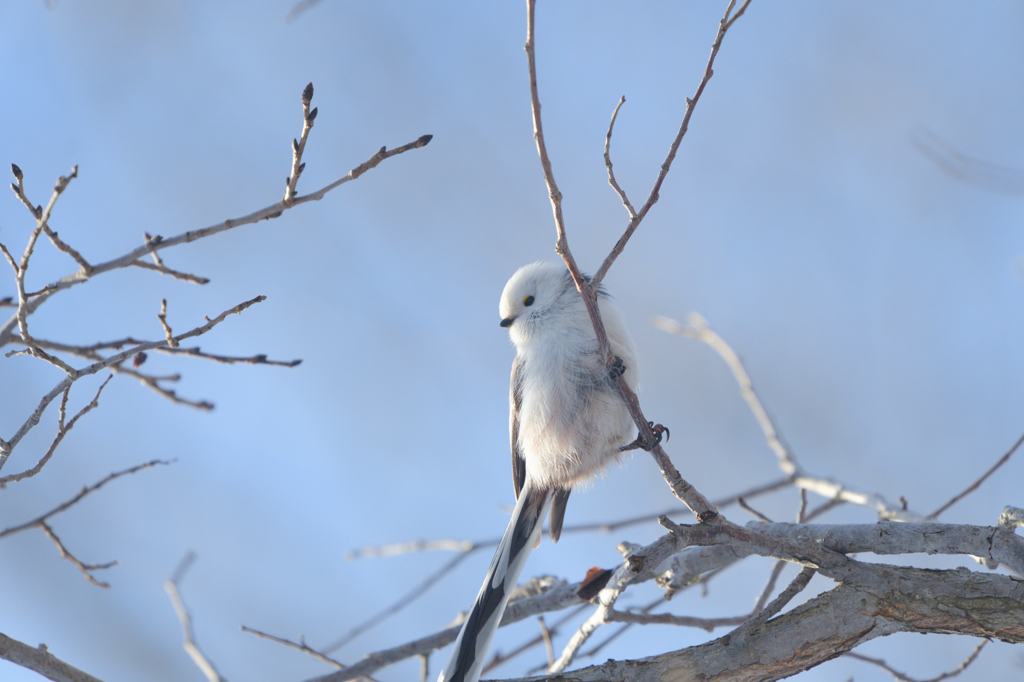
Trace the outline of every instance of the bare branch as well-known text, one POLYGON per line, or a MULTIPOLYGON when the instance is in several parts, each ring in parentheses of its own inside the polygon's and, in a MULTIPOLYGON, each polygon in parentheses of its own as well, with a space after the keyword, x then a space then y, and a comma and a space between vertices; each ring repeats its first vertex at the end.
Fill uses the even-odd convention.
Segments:
POLYGON ((312 81, 304 88, 301 99, 303 114, 303 128, 299 139, 292 142, 293 161, 290 175, 286 180, 286 189, 283 201, 284 206, 290 206, 294 203, 296 194, 295 189, 299 178, 305 166, 301 159, 309 133, 314 124, 317 113, 317 108, 310 110, 310 105, 314 90, 312 81))
POLYGON ((705 319, 696 313, 691 313, 687 319, 689 326, 683 326, 678 322, 666 317, 656 317, 653 321, 653 326, 670 334, 698 340, 706 344, 716 351, 732 372, 741 393, 763 432, 769 447, 777 456, 780 469, 787 475, 794 475, 799 472, 800 466, 795 456, 784 444, 778 430, 762 404, 753 387, 752 382, 736 352, 716 333, 709 327, 705 319))
POLYGON ((399 543, 377 547, 369 546, 345 553, 345 559, 350 561, 358 558, 371 557, 377 558, 395 556, 403 554, 427 551, 446 551, 471 552, 484 546, 494 546, 498 542, 475 543, 471 541, 457 540, 433 540, 429 541, 416 541, 399 543))
POLYGON ((787 588, 774 599, 762 610, 734 632, 733 636, 747 637, 766 622, 775 616, 800 592, 805 589, 810 580, 817 571, 814 567, 804 566, 787 588))
POLYGON ((90 572, 110 568, 118 564, 114 561, 98 564, 84 564, 69 551, 47 522, 49 518, 69 508, 91 493, 99 489, 109 482, 117 478, 135 473, 141 470, 153 467, 158 464, 169 464, 170 462, 159 460, 154 460, 109 475, 94 485, 85 487, 75 496, 40 516, 30 521, 17 526, 10 527, 0 532, 0 538, 15 534, 33 528, 39 528, 54 544, 60 556, 75 565, 89 582, 98 587, 109 588, 109 584, 97 580, 90 572))
MULTIPOLYGON (((541 644, 547 642, 542 633, 505 654, 499 652, 495 653, 491 661, 484 667, 482 674, 489 672, 508 661, 541 644)), ((558 633, 559 629, 565 624, 577 616, 589 607, 589 603, 584 603, 573 609, 557 621, 548 631, 551 637, 558 633)), ((539 666, 535 670, 543 670, 550 664, 553 657, 553 652, 549 656, 548 664, 539 666)))
POLYGON ((212 410, 214 407, 213 403, 203 400, 192 400, 178 396, 175 390, 169 389, 159 385, 159 381, 178 381, 181 377, 177 374, 165 376, 151 376, 120 365, 113 365, 109 368, 113 373, 126 375, 135 379, 161 396, 175 403, 202 410, 212 410))
MULTIPOLYGON (((385 159, 427 145, 433 136, 425 135, 412 142, 392 150, 380 149, 366 161, 338 180, 310 194, 297 197, 289 207, 280 202, 235 219, 229 219, 201 229, 188 231, 168 239, 152 240, 121 256, 106 262, 95 265, 87 272, 80 270, 54 282, 52 290, 33 299, 31 303, 19 308, 18 313, 0 327, 0 347, 7 344, 15 327, 19 325, 23 317, 32 313, 51 296, 58 292, 87 281, 92 277, 115 269, 132 266, 134 262, 156 251, 205 238, 240 226, 278 217, 286 210, 303 203, 318 200, 335 188, 357 178, 378 165, 385 159)), ((37 235, 29 239, 33 245, 37 235)))
MULTIPOLYGON (((0 250, 4 255, 16 275, 19 271, 19 266, 12 255, 4 244, 0 243, 0 250)), ((5 301, 9 304, 13 305, 12 301, 13 301, 12 297, 5 297, 4 301, 5 301)))
POLYGON ((175 341, 172 330, 166 320, 167 314, 167 304, 166 299, 162 299, 161 306, 161 311, 158 315, 158 318, 164 331, 168 347, 174 348, 178 346, 177 340, 175 341))
MULTIPOLYGON (((562 196, 554 177, 544 138, 537 82, 535 51, 535 0, 527 0, 527 40, 524 48, 527 54, 534 135, 554 215, 557 237, 555 251, 564 261, 579 291, 594 328, 599 351, 608 367, 614 360, 597 303, 597 291, 601 280, 642 218, 657 199, 657 194, 688 124, 694 103, 699 96, 711 74, 711 66, 725 32, 725 23, 735 3, 731 0, 721 23, 704 78, 693 101, 688 100, 688 107, 679 133, 645 206, 630 225, 596 275, 588 282, 582 275, 569 248, 561 205, 562 196)), ((712 522, 718 513, 701 494, 681 476, 655 437, 652 427, 643 414, 636 396, 620 374, 614 381, 639 431, 639 441, 651 454, 673 492, 702 522, 712 522)))
POLYGON ((625 96, 622 96, 614 109, 606 136, 604 151, 604 157, 608 175, 609 183, 619 197, 627 211, 631 219, 636 217, 636 213, 625 192, 619 185, 616 180, 614 175, 613 166, 610 156, 610 144, 614 126, 616 120, 621 107, 626 101, 625 96))
POLYGON ((365 162, 353 169, 347 174, 338 180, 312 193, 296 197, 292 205, 297 205, 311 201, 318 201, 329 192, 341 185, 356 179, 366 172, 378 166, 382 161, 410 150, 424 147, 432 140, 432 135, 424 135, 414 141, 390 150, 383 146, 365 162))
POLYGON ((25 193, 22 171, 13 163, 12 170, 18 183, 10 185, 16 195, 30 211, 37 222, 37 230, 44 232, 57 249, 71 256, 86 273, 91 269, 91 265, 74 249, 61 240, 56 232, 52 230, 48 224, 49 219, 56 202, 61 193, 66 189, 71 180, 77 177, 78 167, 73 165, 72 172, 69 176, 60 176, 56 182, 50 200, 45 208, 34 206, 25 193))
POLYGON ((196 557, 195 552, 189 552, 183 559, 172 576, 164 585, 177 615, 183 631, 183 647, 196 665, 203 673, 209 682, 227 682, 226 678, 222 677, 213 664, 209 661, 196 644, 189 614, 179 592, 179 583, 196 557))
POLYGON ((772 521, 770 518, 749 506, 742 496, 738 496, 736 500, 739 506, 760 520, 766 522, 771 523, 772 521))
POLYGON ((353 628, 346 634, 323 649, 324 653, 330 653, 344 646, 364 632, 372 628, 403 609, 422 595, 439 580, 450 572, 460 563, 470 555, 471 551, 466 551, 454 557, 432 573, 396 601, 367 620, 353 628))
POLYGON ((301 14, 312 7, 318 4, 322 0, 302 0, 294 5, 286 16, 286 22, 292 22, 301 14))
MULTIPOLYGON (((165 274, 177 279, 202 285, 210 282, 209 278, 202 277, 174 270, 167 267, 161 263, 153 264, 139 260, 131 262, 131 265, 165 274)), ((154 258, 159 258, 155 250, 152 254, 154 258)))
POLYGON ((564 258, 578 288, 582 293, 587 285, 568 249, 561 205, 562 196, 554 177, 544 138, 543 125, 540 112, 541 108, 538 91, 535 54, 535 10, 536 0, 527 0, 527 38, 524 48, 527 55, 531 98, 531 108, 535 140, 554 216, 557 235, 556 252, 564 258))
MULTIPOLYGON (((45 396, 30 416, 10 441, 0 441, 0 469, 2 469, 12 451, 28 431, 38 424, 44 411, 51 402, 76 380, 122 362, 140 352, 167 345, 168 340, 142 343, 78 370, 74 370, 74 375, 69 375, 45 396)), ((229 315, 239 313, 251 306, 266 299, 265 295, 257 297, 226 310, 212 320, 207 319, 207 323, 182 334, 172 337, 177 342, 204 334, 221 322, 229 315)))
POLYGON ((713 65, 725 35, 731 24, 729 18, 736 0, 730 0, 719 26, 702 79, 693 97, 686 99, 686 110, 678 131, 662 164, 661 169, 647 200, 640 210, 632 216, 623 234, 592 279, 592 286, 596 288, 603 280, 611 266, 624 249, 626 244, 650 209, 658 200, 661 186, 670 169, 682 139, 687 131, 692 113, 713 73, 713 65))
POLYGON ((1024 442, 1024 435, 1022 435, 1006 453, 988 470, 977 480, 967 488, 938 509, 927 516, 926 520, 933 520, 969 494, 979 488, 982 483, 998 469, 1010 459, 1010 458, 1024 442))
POLYGON ((127 469, 112 473, 91 486, 83 487, 80 492, 68 500, 31 521, 15 526, 10 527, 0 532, 0 538, 15 534, 31 528, 36 527, 45 522, 51 517, 71 507, 85 497, 101 488, 108 483, 118 478, 133 474, 139 471, 159 465, 169 465, 173 461, 157 460, 151 461, 136 465, 127 469))
POLYGON ((538 616, 538 622, 541 632, 541 636, 544 642, 546 652, 549 666, 554 663, 552 638, 552 634, 549 630, 544 620, 543 616, 538 616))
POLYGON ((549 674, 563 671, 574 659, 583 645, 600 626, 608 622, 609 614, 619 596, 632 584, 645 581, 657 576, 658 567, 682 546, 679 535, 671 533, 645 547, 629 552, 624 561, 615 571, 604 588, 595 598, 598 607, 590 617, 581 625, 564 648, 558 659, 548 669, 549 674))
MULTIPOLYGON (((172 355, 183 355, 205 359, 222 364, 270 365, 285 367, 294 367, 302 363, 302 359, 297 359, 288 361, 268 359, 264 353, 251 356, 226 356, 203 352, 200 347, 176 348, 162 346, 152 349, 163 354, 172 355)), ((106 359, 96 351, 107 349, 120 349, 127 345, 136 346, 147 342, 128 337, 115 341, 98 343, 90 346, 79 346, 59 343, 41 339, 34 339, 39 347, 73 354, 97 361, 106 359)), ((181 376, 176 374, 163 377, 146 377, 160 381, 177 381, 181 376)), ((126 368, 119 368, 120 371, 126 371, 126 368)))
MULTIPOLYGON (((147 245, 151 245, 162 241, 162 237, 158 235, 155 237, 151 236, 148 232, 144 231, 144 238, 147 245)), ((151 255, 155 265, 162 267, 164 265, 159 255, 156 251, 151 249, 151 255)))
MULTIPOLYGON (((89 272, 92 267, 88 261, 76 250, 59 238, 58 233, 52 230, 48 225, 44 225, 43 231, 57 249, 67 254, 73 258, 85 272, 89 272)), ((75 169, 77 173, 77 165, 75 169)))
POLYGON ((871 639, 899 632, 947 632, 979 637, 996 637, 1009 642, 1024 642, 1024 585, 1005 575, 971 573, 963 570, 935 571, 885 565, 857 564, 857 576, 775 618, 766 621, 739 645, 733 632, 708 643, 634 661, 610 661, 602 665, 574 670, 567 678, 577 682, 624 680, 643 682, 670 679, 714 679, 718 682, 739 682, 750 679, 750 661, 757 662, 757 680, 779 680, 818 665, 871 639))
POLYGON ((958 667, 951 671, 939 675, 939 676, 919 681, 890 667, 884 659, 873 658, 854 652, 846 652, 844 655, 855 659, 871 663, 882 668, 892 675, 900 682, 937 682, 957 676, 973 663, 977 658, 989 640, 986 639, 981 641, 972 652, 958 667))
POLYGON ((37 525, 43 532, 54 544, 57 548, 60 557, 69 561, 77 568, 89 582, 95 586, 103 588, 109 588, 111 584, 97 580, 92 574, 92 571, 111 568, 119 564, 116 560, 99 564, 85 564, 72 554, 65 546, 49 525, 41 520, 37 525))
POLYGON ((55 682, 103 682, 97 678, 76 668, 52 655, 45 644, 41 644, 37 647, 33 647, 0 633, 0 658, 35 672, 44 677, 55 682))
MULTIPOLYGON (((301 637, 298 643, 292 641, 285 638, 278 637, 243 625, 240 630, 254 635, 260 638, 266 639, 296 649, 313 657, 338 669, 343 669, 345 666, 339 662, 320 652, 308 646, 301 637)), ((366 677, 362 679, 373 679, 366 677)))
POLYGON ((726 32, 731 26, 737 20, 743 15, 750 4, 752 0, 745 0, 732 18, 726 23, 725 28, 726 32))
POLYGON ((751 380, 737 354, 726 342, 711 329, 700 315, 695 313, 688 316, 689 328, 667 317, 657 317, 653 322, 655 327, 672 334, 702 341, 714 349, 730 368, 745 400, 763 432, 767 443, 776 455, 779 468, 792 478, 793 484, 800 488, 804 488, 832 500, 840 500, 871 508, 883 519, 905 521, 920 521, 924 518, 900 505, 891 503, 879 494, 864 492, 833 480, 817 477, 807 472, 798 461, 794 453, 784 445, 781 435, 765 409, 753 388, 751 380))
MULTIPOLYGON (((593 531, 610 532, 625 527, 655 521, 662 516, 672 515, 680 512, 681 508, 671 508, 660 513, 646 514, 617 521, 570 525, 563 526, 563 533, 593 531)), ((786 487, 792 483, 790 476, 745 490, 740 495, 723 498, 710 502, 711 506, 718 508, 723 508, 737 503, 738 497, 749 499, 786 487)))
POLYGON ((952 524, 926 523, 891 523, 834 525, 828 524, 767 524, 752 522, 748 527, 754 531, 792 540, 804 545, 811 543, 832 551, 844 554, 870 552, 881 555, 920 553, 933 554, 967 555, 979 557, 1000 563, 1024 575, 1024 539, 1006 528, 952 524))
POLYGON ((923 128, 913 136, 912 142, 916 148, 948 174, 957 179, 983 189, 1000 193, 1013 195, 1024 193, 1024 171, 1018 168, 995 165, 963 154, 927 129, 923 128))
POLYGON ((808 503, 807 490, 804 488, 800 488, 800 506, 799 506, 796 518, 797 523, 802 523, 806 522, 807 510, 808 503))
POLYGON ((781 561, 776 562, 763 591, 757 600, 753 609, 750 615, 755 615, 762 611, 775 588, 778 579, 787 562, 781 561))
POLYGON ((618 622, 643 625, 658 624, 700 628, 709 632, 719 627, 741 624, 747 620, 748 616, 714 618, 702 618, 676 615, 667 613, 655 614, 649 614, 615 611, 610 611, 607 615, 607 622, 618 622))
POLYGON ((79 418, 98 406, 98 401, 102 392, 112 377, 112 375, 101 384, 91 402, 84 407, 65 425, 65 411, 70 389, 70 385, 65 388, 59 410, 58 430, 46 453, 32 468, 17 474, 0 477, 0 488, 9 483, 19 481, 34 476, 46 465, 65 436, 72 429, 79 418))
MULTIPOLYGON (((341 682, 371 674, 381 668, 411 657, 421 655, 443 647, 455 640, 461 627, 461 622, 433 634, 411 642, 365 656, 359 662, 339 671, 324 676, 313 678, 318 682, 341 682)), ((582 600, 575 594, 579 584, 571 585, 562 581, 556 581, 539 594, 511 601, 502 618, 502 626, 539 614, 581 604, 582 600)))

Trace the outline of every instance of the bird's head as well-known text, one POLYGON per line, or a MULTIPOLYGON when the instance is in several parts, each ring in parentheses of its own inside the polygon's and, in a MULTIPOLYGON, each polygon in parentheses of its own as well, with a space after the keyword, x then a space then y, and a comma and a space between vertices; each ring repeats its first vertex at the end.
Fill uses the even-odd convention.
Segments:
POLYGON ((509 329, 513 339, 529 336, 536 322, 552 312, 566 288, 569 275, 564 265, 556 263, 538 262, 520 268, 510 279, 505 286, 499 303, 500 325, 509 329))

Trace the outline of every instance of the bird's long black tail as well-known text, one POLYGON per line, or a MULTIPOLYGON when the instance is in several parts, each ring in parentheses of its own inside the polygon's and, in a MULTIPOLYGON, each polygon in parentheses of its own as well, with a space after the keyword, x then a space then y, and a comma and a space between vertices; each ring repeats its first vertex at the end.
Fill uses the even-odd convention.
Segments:
POLYGON ((506 607, 509 596, 512 591, 532 549, 539 541, 543 519, 551 502, 550 491, 535 490, 528 479, 519 496, 511 518, 494 556, 481 589, 456 641, 451 656, 440 674, 438 682, 478 682, 486 655, 506 607))

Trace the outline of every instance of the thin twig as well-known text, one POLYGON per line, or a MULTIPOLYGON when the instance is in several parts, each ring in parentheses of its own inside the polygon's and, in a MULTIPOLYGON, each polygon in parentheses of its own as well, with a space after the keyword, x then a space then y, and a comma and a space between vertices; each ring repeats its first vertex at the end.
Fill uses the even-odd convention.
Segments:
POLYGON ((118 472, 112 473, 92 486, 83 487, 79 493, 68 500, 31 521, 0 531, 0 538, 34 528, 38 528, 53 542, 60 556, 74 564, 90 582, 99 587, 108 588, 109 584, 97 580, 91 575, 91 571, 109 568, 118 564, 114 561, 98 564, 86 564, 82 562, 69 551, 47 522, 49 518, 69 508, 91 493, 101 488, 107 483, 115 479, 161 464, 170 464, 170 462, 161 460, 153 460, 118 472))
MULTIPOLYGON (((147 245, 150 245, 158 243, 163 240, 159 234, 155 237, 151 236, 148 232, 144 231, 144 239, 147 245)), ((162 267, 164 266, 162 259, 156 251, 151 249, 150 253, 153 259, 155 265, 162 267)))
POLYGON ((331 653, 343 647, 364 632, 372 628, 403 609, 425 593, 431 587, 443 577, 449 573, 460 563, 469 556, 472 550, 458 554, 428 576, 396 601, 367 620, 351 629, 347 634, 323 648, 324 653, 331 653))
MULTIPOLYGON (((33 412, 12 439, 5 441, 0 440, 0 469, 2 469, 11 453, 26 433, 38 424, 44 411, 52 401, 76 380, 120 363, 140 352, 167 345, 168 340, 140 344, 78 370, 68 376, 46 395, 41 400, 33 412)), ((229 315, 240 313, 249 307, 265 300, 266 296, 258 296, 225 311, 212 320, 206 317, 207 323, 172 338, 177 342, 204 334, 221 322, 229 315)))
MULTIPOLYGON (((0 242, 0 249, 16 275, 17 275, 19 268, 18 264, 10 252, 4 244, 0 242)), ((12 297, 4 297, 6 302, 13 305, 13 301, 12 297)))
POLYGON ((806 488, 801 488, 800 491, 800 506, 799 506, 796 519, 798 523, 804 523, 806 519, 808 500, 806 488))
POLYGON ((731 371, 743 397, 754 416, 764 435, 769 447, 776 455, 780 469, 787 475, 793 475, 798 473, 800 466, 794 454, 786 447, 776 426, 764 407, 753 387, 752 382, 736 352, 715 332, 710 328, 706 320, 697 313, 691 313, 687 319, 689 326, 684 326, 672 319, 659 316, 653 320, 653 327, 671 334, 699 340, 712 348, 722 359, 731 371))
MULTIPOLYGON (((226 356, 203 352, 199 346, 187 348, 180 347, 174 348, 164 346, 152 349, 163 354, 190 356, 209 360, 221 364, 234 364, 267 365, 286 367, 296 367, 303 361, 298 359, 288 361, 268 359, 267 354, 259 354, 251 356, 226 356)), ((139 345, 147 342, 128 337, 116 341, 96 343, 90 346, 79 346, 59 343, 41 339, 35 339, 36 343, 42 348, 66 352, 97 361, 106 359, 96 351, 108 349, 120 349, 127 345, 139 345)), ((172 375, 164 377, 148 377, 158 380, 176 381, 180 379, 180 375, 172 375)), ((120 369, 125 372, 125 367, 120 369)))
POLYGON ((753 609, 751 615, 757 615, 766 605, 787 562, 778 559, 775 564, 763 591, 757 600, 753 609))
MULTIPOLYGON (((517 657, 535 647, 545 642, 543 633, 522 644, 506 654, 497 652, 481 672, 481 674, 488 673, 504 663, 517 657)), ((561 627, 588 608, 590 604, 582 604, 571 610, 552 625, 548 630, 550 638, 555 636, 561 627)), ((538 666, 535 670, 543 670, 547 665, 538 666)), ((553 658, 553 651, 548 658, 553 658)))
POLYGON ((0 532, 1 538, 35 527, 46 521, 51 517, 66 510, 90 494, 98 490, 115 479, 146 469, 159 465, 169 465, 174 461, 158 460, 151 461, 136 465, 127 469, 112 473, 91 486, 83 487, 81 491, 68 500, 47 512, 32 520, 19 525, 10 527, 0 532))
POLYGON ((643 625, 654 624, 670 625, 699 628, 709 632, 719 627, 743 624, 750 616, 712 618, 702 618, 676 615, 667 613, 649 614, 626 612, 611 610, 607 615, 607 622, 618 622, 643 625))
POLYGON ((1022 435, 1004 455, 978 479, 963 491, 954 497, 948 502, 926 517, 927 520, 933 520, 962 499, 980 487, 982 483, 998 469, 1010 459, 1010 458, 1024 442, 1024 435, 1022 435))
POLYGON ((807 523, 830 510, 845 503, 844 499, 834 498, 824 502, 806 515, 802 522, 807 523))
POLYGON ((497 541, 480 543, 462 540, 431 540, 396 543, 382 546, 369 546, 347 552, 344 558, 349 561, 359 558, 371 557, 376 558, 395 556, 407 553, 414 553, 426 551, 445 551, 470 552, 485 546, 497 545, 497 541))
POLYGON ((736 352, 719 336, 712 330, 701 316, 695 313, 688 317, 689 326, 685 326, 674 320, 666 317, 657 317, 652 321, 655 327, 668 333, 704 342, 717 352, 731 370, 744 398, 763 432, 768 445, 776 455, 779 468, 790 477, 795 486, 807 489, 831 500, 839 500, 871 508, 882 518, 901 521, 920 521, 924 518, 904 507, 889 502, 879 494, 861 491, 836 481, 811 475, 800 464, 795 455, 783 442, 782 437, 753 388, 750 378, 736 352))
POLYGON ((293 159, 291 172, 286 181, 286 189, 282 203, 286 206, 290 206, 294 203, 296 195, 296 185, 305 165, 302 161, 302 157, 308 136, 317 115, 317 108, 309 109, 314 90, 312 81, 304 88, 301 98, 303 113, 303 128, 299 139, 292 142, 293 159))
POLYGON ((300 638, 300 642, 296 642, 264 632, 242 625, 240 630, 254 635, 260 638, 266 639, 296 649, 313 657, 338 669, 343 669, 345 666, 341 663, 318 651, 308 646, 304 640, 300 638))
POLYGON ((960 152, 929 130, 923 128, 912 137, 912 142, 917 149, 940 167, 946 173, 959 180, 986 190, 1005 194, 1018 195, 1024 192, 1024 172, 1019 168, 1001 166, 968 156, 960 152))
POLYGON ((58 292, 82 283, 97 275, 116 269, 130 266, 136 261, 154 252, 207 237, 241 226, 279 217, 284 211, 306 202, 320 200, 329 192, 341 185, 356 179, 385 160, 401 153, 426 146, 431 141, 432 135, 424 135, 414 141, 391 150, 382 147, 366 161, 355 168, 338 180, 312 193, 296 197, 290 206, 286 206, 281 201, 241 217, 223 221, 204 228, 185 232, 170 238, 160 240, 159 243, 145 243, 130 252, 106 262, 95 265, 87 272, 80 270, 64 277, 54 283, 52 290, 36 298, 0 327, 0 347, 9 343, 12 332, 19 323, 23 315, 31 314, 51 296, 58 292))
POLYGON ((286 22, 293 22, 298 16, 300 14, 319 3, 322 0, 302 0, 294 5, 286 16, 286 22))
POLYGON ((549 665, 553 664, 554 660, 552 638, 552 634, 547 627, 543 616, 538 616, 538 622, 541 632, 541 636, 544 642, 547 657, 549 665))
POLYGON ((750 637, 752 633, 777 614, 800 592, 805 589, 810 580, 816 572, 815 568, 806 565, 789 585, 773 600, 763 609, 740 626, 729 635, 733 640, 739 642, 738 646, 743 646, 742 642, 750 637))
POLYGON ((90 583, 98 587, 105 588, 109 588, 111 584, 97 580, 90 571, 106 569, 119 565, 116 560, 111 561, 98 564, 85 564, 72 554, 66 547, 50 526, 44 521, 40 521, 37 525, 51 542, 56 546, 60 557, 69 561, 77 568, 90 583))
MULTIPOLYGON (((712 74, 711 67, 725 33, 725 26, 736 0, 731 0, 720 25, 704 77, 693 100, 687 100, 687 110, 679 131, 646 204, 630 223, 623 235, 598 272, 589 282, 582 276, 568 245, 561 205, 562 196, 554 177, 544 138, 537 82, 535 51, 535 0, 527 0, 527 40, 524 48, 527 53, 534 135, 554 215, 557 237, 555 251, 564 261, 580 293, 595 331, 599 352, 609 367, 613 360, 610 346, 597 303, 598 286, 606 273, 643 217, 657 199, 659 189, 669 169, 679 144, 687 128, 694 105, 712 74)), ((704 522, 712 522, 718 513, 703 496, 681 476, 655 437, 651 426, 643 414, 636 396, 620 374, 615 381, 618 390, 626 404, 639 432, 641 441, 650 445, 645 447, 651 454, 676 497, 682 501, 704 522)))
POLYGON ((606 136, 604 151, 604 156, 608 177, 609 183, 619 197, 627 211, 631 219, 636 217, 636 213, 625 192, 619 185, 614 175, 613 166, 610 156, 610 144, 613 132, 614 125, 621 107, 626 101, 625 96, 622 96, 614 109, 606 136))
MULTIPOLYGON (((139 260, 131 262, 131 265, 165 274, 177 279, 202 285, 210 282, 209 278, 202 277, 174 270, 167 267, 161 263, 157 264, 153 264, 139 260)), ((155 250, 152 254, 154 258, 159 258, 155 250)))
POLYGON ((680 126, 667 155, 661 166, 659 174, 645 203, 637 213, 633 214, 623 234, 592 278, 592 286, 596 288, 600 284, 617 257, 621 254, 630 238, 653 205, 658 201, 660 189, 670 169, 680 144, 687 130, 693 111, 713 73, 713 65, 725 35, 731 24, 729 17, 735 5, 735 0, 730 0, 723 17, 720 22, 718 32, 712 46, 710 55, 702 78, 693 97, 686 99, 686 109, 680 126))
POLYGON ((0 477, 0 488, 11 482, 16 482, 36 475, 48 462, 63 439, 79 419, 97 406, 100 395, 113 376, 112 374, 101 384, 91 402, 82 408, 69 422, 65 425, 65 410, 71 386, 65 388, 59 410, 58 430, 45 454, 33 467, 20 473, 7 476, 0 477))
POLYGON ((178 346, 178 342, 174 338, 173 332, 167 321, 167 303, 166 299, 162 299, 161 306, 161 310, 158 317, 165 334, 165 338, 168 346, 174 348, 178 346))
POLYGON ((845 656, 873 664, 884 669, 896 679, 900 682, 937 682, 957 676, 973 663, 990 640, 982 640, 975 648, 969 656, 955 669, 935 677, 919 681, 890 667, 884 659, 873 658, 852 651, 843 653, 845 656))
MULTIPOLYGON (((627 630, 632 627, 636 623, 624 623, 613 633, 592 648, 585 652, 578 654, 577 658, 585 658, 592 657, 620 636, 627 630)), ((634 611, 636 613, 648 613, 654 608, 666 602, 665 597, 660 597, 641 608, 634 611)))
POLYGON ((772 522, 770 518, 748 505, 742 496, 735 498, 739 506, 760 520, 770 523, 772 522))
POLYGON ((213 663, 205 656, 196 643, 189 614, 179 591, 180 582, 196 557, 195 552, 189 552, 183 559, 170 579, 165 582, 164 586, 181 625, 183 634, 183 647, 196 665, 202 672, 209 682, 227 682, 226 678, 220 675, 213 663))
POLYGON ((730 20, 726 24, 725 29, 728 30, 736 20, 738 20, 745 12, 747 8, 750 4, 752 0, 745 0, 744 2, 730 20))

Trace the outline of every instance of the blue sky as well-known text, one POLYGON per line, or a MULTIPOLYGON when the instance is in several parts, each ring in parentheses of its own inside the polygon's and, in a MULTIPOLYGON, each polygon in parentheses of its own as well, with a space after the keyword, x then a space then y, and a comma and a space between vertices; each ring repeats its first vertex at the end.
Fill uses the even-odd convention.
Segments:
MULTIPOLYGON (((203 288, 139 270, 114 272, 52 298, 29 323, 37 337, 85 344, 125 336, 158 339, 160 299, 180 332, 258 293, 269 299, 223 324, 198 342, 208 352, 304 360, 298 368, 226 366, 151 354, 147 369, 182 374, 178 392, 217 404, 210 414, 175 406, 127 379, 116 377, 41 475, 3 491, 3 527, 25 521, 117 469, 157 457, 177 462, 112 484, 53 521, 57 533, 83 561, 119 560, 106 591, 88 585, 39 532, 3 540, 0 633, 35 644, 106 680, 201 679, 181 649, 179 627, 161 585, 189 549, 199 555, 183 585, 200 643, 230 680, 299 680, 328 671, 313 659, 238 631, 241 624, 320 645, 333 641, 450 557, 438 553, 346 562, 351 548, 424 538, 487 539, 501 534, 512 499, 507 438, 507 379, 513 351, 498 323, 497 300, 507 278, 523 263, 553 258, 554 229, 530 125, 523 3, 362 3, 326 0, 288 24, 289 2, 79 2, 0 4, 0 161, 20 164, 32 200, 43 204, 54 179, 78 163, 79 175, 58 203, 51 225, 91 261, 107 260, 138 246, 145 231, 167 237, 265 207, 280 198, 290 167, 290 142, 301 130, 299 94, 312 80, 319 114, 308 144, 300 193, 328 184, 375 152, 432 133, 431 145, 396 158, 322 199, 272 220, 163 252, 168 266, 212 278, 203 288)), ((968 157, 1024 171, 1024 10, 1018 4, 755 3, 728 35, 660 199, 606 280, 638 343, 644 412, 673 429, 668 451, 685 477, 714 499, 777 476, 774 461, 725 367, 707 347, 653 330, 650 318, 699 312, 739 352, 778 427, 807 468, 929 513, 983 471, 1024 432, 1024 196, 952 177, 914 145, 931 134, 968 157)), ((611 110, 626 95, 611 148, 618 178, 636 204, 643 202, 700 76, 725 3, 540 2, 537 57, 546 132, 575 257, 594 271, 628 221, 607 182, 601 153, 611 110)), ((412 607, 335 653, 343 661, 435 631, 471 603, 489 557, 472 558, 412 607)), ((674 502, 652 462, 641 454, 571 500, 566 524, 608 520, 663 510, 674 502)), ((661 530, 653 523, 603 535, 570 535, 535 552, 525 572, 577 579, 592 565, 614 566, 619 541, 650 542, 661 530)), ((60 375, 37 361, 17 356, 0 362, 0 436, 9 437, 60 375)), ((689 615, 732 615, 751 608, 771 563, 749 560, 713 581, 709 595, 680 594, 671 609, 689 615)), ((975 643, 955 638, 902 635, 863 648, 916 677, 955 668, 975 643)), ((943 520, 992 525, 1004 504, 1021 505, 1023 462, 1017 458, 943 520)), ((632 629, 598 658, 641 656, 704 641, 705 633, 651 626, 632 629)), ((0 241, 19 253, 33 223, 13 194, 0 202, 0 241)), ((994 645, 974 665, 979 680, 1018 676, 1024 659, 1008 645, 994 645)), ((74 270, 71 260, 41 243, 28 277, 35 289, 74 270)), ((804 675, 801 680, 890 679, 864 663, 839 659, 804 675)), ((57 416, 50 411, 7 468, 29 467, 47 444, 57 416)), ((757 502, 770 517, 792 518, 798 496, 791 490, 757 502)), ((495 643, 506 651, 536 633, 536 624, 523 623, 495 643)), ((412 678, 417 661, 379 672, 380 681, 412 678)), ((828 520, 871 523, 866 509, 840 509, 828 520)), ((102 377, 76 385, 71 405, 85 405, 102 377)), ((538 664, 537 654, 494 672, 511 678, 538 664)), ((897 562, 948 568, 961 559, 904 557, 897 562)), ((628 594, 623 606, 640 605, 658 596, 653 586, 628 594)), ((2 662, 3 679, 39 679, 2 662)), ((15 292, 10 275, 0 281, 0 298, 15 292)))

